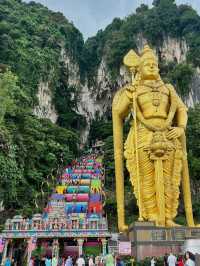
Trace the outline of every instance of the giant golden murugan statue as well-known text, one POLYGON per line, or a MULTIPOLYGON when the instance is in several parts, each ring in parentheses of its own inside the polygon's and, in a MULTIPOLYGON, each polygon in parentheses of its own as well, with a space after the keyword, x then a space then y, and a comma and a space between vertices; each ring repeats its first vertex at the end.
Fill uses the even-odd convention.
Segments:
POLYGON ((129 67, 132 74, 132 83, 120 89, 116 94, 113 100, 112 110, 113 116, 114 152, 115 160, 116 189, 117 197, 118 223, 119 230, 124 231, 127 227, 125 223, 124 206, 124 188, 123 159, 126 158, 126 165, 130 175, 130 180, 133 186, 134 192, 139 210, 139 221, 153 221, 158 226, 177 226, 173 221, 177 214, 179 199, 180 185, 182 182, 182 186, 187 222, 189 226, 194 226, 192 209, 189 177, 186 148, 185 132, 187 121, 187 108, 177 94, 173 86, 169 84, 165 84, 159 75, 158 60, 153 51, 147 44, 139 57, 132 49, 124 58, 124 64, 129 67), (123 121, 131 112, 133 120, 125 145, 123 143, 123 121))

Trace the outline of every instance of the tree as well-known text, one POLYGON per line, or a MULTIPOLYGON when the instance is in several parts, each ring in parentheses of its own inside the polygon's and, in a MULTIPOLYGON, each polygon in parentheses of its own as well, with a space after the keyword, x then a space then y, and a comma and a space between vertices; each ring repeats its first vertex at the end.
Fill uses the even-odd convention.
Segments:
POLYGON ((5 73, 0 73, 0 116, 0 126, 3 123, 6 112, 12 112, 16 106, 15 106, 14 102, 15 96, 17 99, 17 93, 18 95, 19 88, 17 85, 18 78, 10 71, 7 70, 5 73))
POLYGON ((200 174, 199 176, 200 170, 200 134, 199 130, 200 124, 200 106, 199 104, 194 107, 196 108, 190 108, 189 110, 189 114, 187 130, 187 146, 189 158, 190 174, 191 178, 194 180, 200 180, 200 174))
POLYGON ((185 98, 187 97, 190 91, 190 86, 195 69, 190 65, 185 63, 181 63, 176 65, 175 66, 172 71, 169 75, 173 84, 174 84, 179 94, 180 95, 185 98))
POLYGON ((153 6, 157 6, 156 7, 163 4, 170 4, 175 2, 175 0, 153 0, 153 4, 152 2, 153 6))

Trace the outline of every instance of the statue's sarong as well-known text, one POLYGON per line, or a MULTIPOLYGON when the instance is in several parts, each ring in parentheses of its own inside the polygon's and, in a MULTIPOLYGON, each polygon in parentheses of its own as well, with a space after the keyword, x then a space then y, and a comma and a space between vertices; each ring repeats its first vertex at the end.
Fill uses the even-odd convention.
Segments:
MULTIPOLYGON (((140 179, 140 191, 141 195, 142 207, 142 216, 146 219, 151 220, 155 220, 157 216, 159 203, 156 197, 155 170, 155 166, 154 162, 150 157, 149 149, 152 141, 152 139, 155 133, 151 131, 138 121, 137 122, 137 140, 138 156, 140 179)), ((163 170, 164 188, 165 210, 165 219, 169 219, 171 220, 176 217, 177 213, 181 177, 182 163, 182 147, 180 141, 177 139, 168 141, 172 148, 168 150, 164 160, 162 162, 163 170)), ((130 174, 130 180, 133 186, 136 199, 138 200, 138 185, 136 173, 137 173, 136 165, 135 146, 134 126, 132 125, 125 144, 125 149, 124 153, 126 160, 126 165, 128 170, 130 174)), ((166 135, 167 131, 162 133, 166 135)))

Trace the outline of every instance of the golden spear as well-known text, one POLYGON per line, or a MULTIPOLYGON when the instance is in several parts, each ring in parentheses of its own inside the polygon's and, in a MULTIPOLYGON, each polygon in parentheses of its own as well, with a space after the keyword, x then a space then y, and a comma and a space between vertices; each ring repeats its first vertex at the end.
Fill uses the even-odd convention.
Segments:
MULTIPOLYGON (((138 146, 137 125, 137 118, 136 91, 135 91, 133 99, 133 103, 134 121, 134 138, 135 146, 136 164, 136 174, 138 190, 138 200, 139 216, 138 220, 143 222, 142 207, 141 191, 140 176, 139 165, 138 146)), ((131 83, 133 86, 134 82, 134 75, 136 71, 137 66, 138 68, 140 58, 139 57, 133 50, 130 50, 124 58, 124 65, 126 65, 128 67, 131 74, 131 83)))

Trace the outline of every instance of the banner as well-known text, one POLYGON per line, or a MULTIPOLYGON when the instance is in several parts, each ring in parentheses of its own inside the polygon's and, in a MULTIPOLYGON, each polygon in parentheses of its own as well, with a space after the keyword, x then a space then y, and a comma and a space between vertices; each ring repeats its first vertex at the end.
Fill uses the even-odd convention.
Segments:
POLYGON ((118 250, 120 255, 131 255, 131 242, 125 241, 127 242, 123 241, 124 242, 120 241, 119 240, 118 250))

